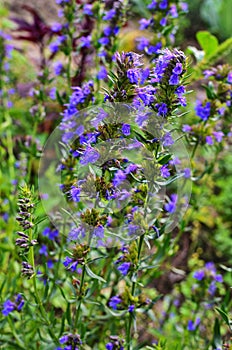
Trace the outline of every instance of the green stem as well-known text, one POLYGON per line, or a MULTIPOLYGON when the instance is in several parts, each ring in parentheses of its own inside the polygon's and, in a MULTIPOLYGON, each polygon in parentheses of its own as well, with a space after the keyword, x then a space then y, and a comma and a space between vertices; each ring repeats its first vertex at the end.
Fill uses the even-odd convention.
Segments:
POLYGON ((79 301, 76 312, 75 319, 74 328, 77 329, 80 313, 81 306, 83 298, 83 290, 85 275, 86 269, 84 264, 83 267, 81 279, 80 286, 79 298, 79 301))
MULTIPOLYGON (((33 158, 32 154, 30 154, 28 162, 28 166, 27 167, 28 171, 27 172, 26 183, 30 183, 31 173, 32 172, 33 158)), ((32 135, 31 134, 32 138, 32 142, 34 142, 36 136, 38 124, 38 116, 36 116, 36 119, 33 126, 32 135)))
MULTIPOLYGON (((130 313, 129 316, 128 326, 126 332, 127 350, 131 350, 131 343, 132 339, 131 336, 131 330, 133 318, 133 313, 130 313)), ((137 261, 138 259, 137 266, 137 270, 138 272, 138 269, 140 261, 140 257, 142 249, 143 242, 144 240, 145 234, 144 234, 140 236, 138 246, 137 261)), ((132 282, 131 295, 134 296, 135 294, 136 286, 136 282, 132 282)), ((137 274, 137 272, 135 273, 137 274)))
POLYGON ((191 160, 194 158, 195 154, 196 151, 199 144, 199 137, 195 143, 191 156, 191 160))
POLYGON ((25 349, 25 345, 19 337, 16 332, 14 326, 14 322, 13 324, 10 314, 7 318, 13 335, 19 348, 23 350, 25 349))
MULTIPOLYGON (((35 267, 34 252, 34 248, 32 245, 29 249, 28 258, 29 263, 33 268, 34 274, 32 277, 34 292, 35 299, 39 309, 40 313, 44 320, 46 324, 49 329, 49 333, 54 341, 56 345, 59 345, 59 341, 54 332, 52 327, 51 323, 47 317, 47 314, 45 310, 41 299, 37 290, 36 278, 35 267)), ((33 232, 31 228, 29 231, 29 240, 31 241, 33 238, 33 232)))

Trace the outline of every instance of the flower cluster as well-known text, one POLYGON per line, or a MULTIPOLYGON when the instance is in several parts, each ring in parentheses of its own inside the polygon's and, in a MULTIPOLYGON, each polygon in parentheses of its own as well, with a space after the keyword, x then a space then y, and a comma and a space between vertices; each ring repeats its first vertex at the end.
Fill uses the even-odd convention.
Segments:
POLYGON ((223 279, 221 274, 217 274, 216 268, 213 262, 207 262, 204 268, 196 271, 194 272, 193 277, 199 281, 201 281, 205 279, 205 278, 209 278, 216 282, 220 282, 219 283, 223 282, 223 279))
POLYGON ((207 97, 204 101, 196 101, 195 111, 198 121, 191 125, 187 124, 183 125, 183 130, 188 136, 190 142, 194 142, 195 139, 197 143, 210 145, 211 146, 220 144, 226 137, 230 138, 231 132, 228 122, 228 117, 231 113, 232 99, 232 92, 230 79, 231 73, 230 66, 226 65, 220 65, 204 72, 205 79, 208 80, 204 86, 207 97))
POLYGON ((138 50, 145 51, 149 55, 153 55, 158 54, 163 45, 163 41, 167 47, 171 43, 173 44, 175 40, 175 34, 177 30, 177 18, 182 14, 187 12, 188 8, 187 3, 180 1, 176 1, 158 0, 159 1, 152 0, 147 4, 147 8, 150 13, 150 18, 142 18, 139 22, 141 30, 145 30, 150 29, 153 34, 153 39, 151 40, 146 37, 148 36, 141 37, 137 39, 137 46, 138 50), (164 28, 168 27, 170 29, 165 32, 164 28))
POLYGON ((106 344, 106 350, 124 350, 124 346, 123 345, 125 341, 124 339, 121 339, 117 336, 110 336, 110 342, 106 344))
POLYGON ((16 91, 14 87, 12 87, 11 61, 14 48, 13 47, 11 43, 12 39, 11 36, 0 30, 0 70, 1 74, 0 81, 0 105, 5 108, 9 109, 13 107, 13 103, 12 98, 16 91))
POLYGON ((129 246, 123 246, 121 250, 123 253, 124 254, 120 256, 115 263, 116 264, 118 265, 117 270, 124 276, 126 276, 131 269, 132 271, 134 267, 135 268, 138 262, 137 255, 137 248, 135 244, 133 243, 129 246))
POLYGON ((77 124, 76 120, 78 113, 79 109, 87 107, 90 103, 94 101, 93 92, 93 81, 88 81, 90 82, 84 83, 82 87, 73 87, 73 93, 70 97, 69 102, 66 106, 66 108, 63 114, 63 118, 59 128, 64 132, 62 138, 63 142, 68 143, 72 139, 74 135, 80 136, 83 132, 83 127, 77 124))
POLYGON ((82 342, 79 334, 74 334, 68 333, 70 334, 64 335, 59 339, 59 341, 62 346, 63 347, 57 347, 56 350, 78 350, 81 348, 78 346, 82 344, 82 342))
POLYGON ((99 56, 104 60, 110 62, 114 53, 114 46, 115 38, 119 31, 120 27, 123 23, 125 19, 124 18, 125 6, 123 1, 117 0, 119 1, 107 2, 106 0, 105 4, 102 18, 105 25, 103 30, 98 41, 100 45, 99 56))
POLYGON ((19 210, 16 219, 21 227, 22 227, 24 231, 23 232, 19 231, 16 233, 21 237, 16 239, 16 245, 17 245, 23 249, 24 251, 28 251, 29 247, 37 244, 37 240, 29 238, 29 235, 28 230, 32 229, 34 225, 33 222, 33 214, 35 205, 30 190, 24 187, 21 191, 20 197, 18 201, 18 206, 19 210))
POLYGON ((83 244, 78 244, 73 248, 72 257, 66 256, 66 257, 63 263, 66 269, 73 272, 77 270, 77 268, 78 264, 82 265, 84 262, 87 255, 89 251, 89 247, 87 245, 83 244))
POLYGON ((21 311, 23 307, 25 302, 21 294, 19 294, 14 298, 14 302, 13 303, 10 299, 6 300, 3 304, 3 307, 2 312, 3 316, 8 316, 11 312, 15 311, 15 310, 19 312, 21 311))

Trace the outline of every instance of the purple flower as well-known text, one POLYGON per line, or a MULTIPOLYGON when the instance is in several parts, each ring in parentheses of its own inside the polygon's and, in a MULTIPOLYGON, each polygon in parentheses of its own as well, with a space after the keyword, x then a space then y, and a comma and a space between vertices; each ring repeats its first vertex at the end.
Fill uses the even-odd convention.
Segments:
POLYGON ((15 310, 15 305, 12 301, 8 300, 6 300, 3 305, 3 307, 2 312, 3 316, 8 316, 9 314, 10 313, 15 310))
POLYGON ((18 310, 16 311, 20 312, 25 303, 21 294, 19 294, 15 296, 15 302, 13 302, 10 300, 9 299, 4 302, 2 312, 3 316, 7 316, 12 312, 15 310, 18 310))
POLYGON ((109 342, 111 343, 107 343, 106 346, 106 350, 113 350, 114 348, 114 347, 113 343, 109 342))
POLYGON ((72 228, 69 233, 68 238, 70 240, 76 241, 79 238, 80 234, 82 238, 85 237, 85 228, 81 225, 82 226, 72 228))
POLYGON ((101 225, 100 225, 95 228, 94 229, 93 234, 99 238, 104 238, 104 227, 101 225))
POLYGON ((142 84, 142 86, 149 77, 150 73, 150 69, 148 68, 145 69, 140 71, 140 84, 142 84))
POLYGON ((128 164, 130 165, 126 168, 125 173, 128 174, 132 172, 132 173, 136 171, 138 169, 138 165, 131 163, 133 164, 128 164))
POLYGON ((212 262, 207 262, 205 265, 205 269, 214 274, 216 273, 216 268, 214 263, 212 262))
POLYGON ((74 202, 78 202, 80 201, 80 197, 81 189, 75 186, 71 186, 71 190, 70 191, 71 197, 74 202))
POLYGON ((98 40, 98 41, 101 45, 105 46, 109 44, 110 40, 108 37, 103 37, 98 40))
POLYGON ((183 132, 187 132, 187 133, 191 131, 192 129, 193 128, 189 125, 185 124, 182 126, 182 130, 183 132))
MULTIPOLYGON (((76 128, 75 133, 76 135, 81 136, 84 132, 84 126, 82 125, 80 125, 76 128)), ((74 157, 76 153, 76 156, 78 154, 79 156, 79 152, 75 151, 73 154, 74 157)))
POLYGON ((62 9, 58 9, 57 14, 59 18, 62 18, 64 15, 64 10, 62 9))
POLYGON ((53 32, 58 32, 62 30, 62 24, 60 23, 56 23, 52 24, 51 28, 53 32))
POLYGON ((180 2, 180 6, 182 11, 184 12, 188 12, 188 4, 185 2, 180 2))
POLYGON ((64 265, 66 269, 71 270, 73 272, 75 272, 77 268, 78 262, 79 261, 75 261, 71 258, 67 256, 64 261, 63 264, 64 265))
POLYGON ((70 0, 56 0, 56 4, 60 5, 64 5, 65 3, 69 3, 70 0))
POLYGON ((63 64, 61 62, 57 61, 58 62, 55 62, 53 66, 54 70, 54 74, 58 76, 62 72, 63 68, 63 64))
POLYGON ((45 244, 42 244, 40 249, 39 250, 39 254, 46 256, 48 256, 47 247, 45 244))
MULTIPOLYGON (((140 88, 137 89, 137 96, 141 99, 145 106, 147 106, 154 102, 154 94, 156 93, 156 89, 151 86, 147 85, 149 86, 147 86, 140 88)), ((140 107, 141 103, 137 98, 136 100, 135 98, 134 102, 133 102, 135 107, 137 107, 136 103, 138 103, 140 107)), ((145 118, 145 116, 149 117, 150 114, 148 113, 144 113, 146 114, 142 114, 145 118)), ((139 115, 138 116, 139 118, 139 115)))
POLYGON ((224 134, 225 133, 218 131, 220 132, 215 132, 217 131, 213 132, 213 134, 217 142, 221 142, 223 138, 224 134))
POLYGON ((170 6, 170 8, 169 12, 173 19, 174 18, 178 18, 178 14, 177 9, 175 4, 174 4, 170 6))
POLYGON ((171 165, 175 165, 173 166, 181 164, 181 162, 179 158, 178 157, 174 157, 173 159, 169 161, 170 166, 171 165))
POLYGON ((103 80, 107 78, 107 71, 105 67, 103 66, 101 66, 99 72, 97 73, 97 77, 99 80, 103 80))
POLYGON ((68 267, 70 263, 71 264, 73 261, 73 259, 67 256, 66 256, 64 261, 63 264, 65 267, 68 267))
POLYGON ((68 335, 66 335, 62 336, 59 340, 60 344, 66 344, 67 343, 69 339, 68 335))
POLYGON ((111 20, 114 16, 115 18, 116 12, 116 10, 114 9, 112 9, 107 12, 106 13, 103 18, 103 20, 107 20, 105 21, 111 20))
POLYGON ((186 178, 190 178, 191 176, 191 169, 189 168, 185 168, 184 171, 184 177, 186 178))
POLYGON ((12 108, 13 106, 13 102, 11 100, 7 100, 6 104, 8 108, 12 108))
POLYGON ((169 203, 165 204, 164 209, 165 207, 165 210, 171 214, 173 214, 176 210, 176 205, 178 198, 177 194, 173 194, 170 197, 170 199, 169 203))
POLYGON ((174 74, 179 75, 182 73, 183 69, 182 64, 180 63, 176 63, 176 65, 174 69, 172 71, 174 74))
POLYGON ((15 299, 15 301, 17 305, 17 310, 20 311, 21 311, 21 310, 24 305, 25 301, 24 302, 23 298, 21 294, 18 294, 15 299))
POLYGON ((138 41, 137 48, 137 49, 142 51, 147 47, 149 46, 150 42, 147 38, 143 37, 136 39, 137 43, 138 41))
POLYGON ((168 108, 166 104, 167 103, 158 103, 154 106, 158 109, 158 115, 162 117, 166 116, 168 112, 168 108))
POLYGON ((54 265, 54 263, 50 258, 47 262, 47 265, 48 269, 52 269, 54 265))
POLYGON ((114 186, 118 186, 119 185, 126 179, 126 175, 123 171, 119 169, 115 174, 114 177, 113 182, 114 186))
POLYGON ((108 26, 104 28, 103 32, 106 37, 110 36, 112 33, 112 28, 109 26, 108 26))
POLYGON ((123 263, 117 268, 119 272, 121 272, 123 276, 126 276, 130 268, 131 263, 129 262, 125 262, 123 263))
POLYGON ((204 270, 198 270, 194 272, 193 277, 199 281, 203 280, 205 276, 205 274, 204 270))
POLYGON ((214 75, 216 73, 212 70, 205 70, 203 73, 205 78, 208 78, 214 75))
POLYGON ((176 74, 172 74, 169 80, 169 84, 172 85, 178 85, 179 83, 179 76, 176 74))
POLYGON ((99 112, 92 120, 91 123, 96 129, 101 122, 103 120, 108 116, 107 112, 103 110, 105 109, 101 108, 100 107, 99 112))
POLYGON ((134 311, 135 307, 135 305, 129 305, 128 309, 128 313, 129 311, 130 313, 134 311))
POLYGON ((232 71, 230 71, 227 77, 227 82, 231 84, 232 84, 232 71))
POLYGON ((212 136, 206 136, 206 143, 209 145, 213 145, 213 140, 212 136))
POLYGON ((216 285, 215 281, 212 281, 210 284, 209 288, 208 289, 209 294, 212 296, 215 294, 217 288, 216 285))
POLYGON ((163 10, 167 8, 168 4, 168 1, 166 0, 162 0, 159 5, 159 8, 163 10))
POLYGON ((221 274, 217 274, 217 276, 216 274, 214 278, 216 282, 222 283, 223 282, 223 278, 221 274))
POLYGON ((140 76, 140 71, 139 73, 138 69, 129 69, 127 72, 127 76, 130 82, 130 83, 134 84, 138 84, 140 76))
POLYGON ((90 48, 91 46, 91 37, 90 35, 88 36, 82 36, 80 39, 81 47, 85 48, 83 47, 90 48))
POLYGON ((187 327, 188 331, 195 331, 195 330, 200 323, 200 318, 196 318, 195 322, 194 322, 191 320, 188 321, 188 323, 187 327))
POLYGON ((157 1, 153 0, 152 1, 147 7, 147 8, 151 10, 151 9, 155 9, 157 5, 157 1))
POLYGON ((119 298, 121 297, 115 296, 114 295, 111 299, 110 297, 109 306, 115 310, 117 310, 117 308, 118 304, 119 304, 123 301, 119 298))
POLYGON ((140 27, 140 29, 143 30, 148 28, 151 23, 150 19, 147 19, 143 18, 139 21, 140 27))
POLYGON ((47 227, 42 231, 42 235, 46 237, 51 240, 54 240, 57 236, 58 238, 59 233, 58 230, 53 229, 53 230, 48 227, 47 227))
POLYGON ((131 132, 130 127, 130 125, 128 124, 123 124, 122 127, 122 132, 125 136, 129 136, 131 132))
POLYGON ((66 40, 66 36, 64 35, 59 37, 55 40, 57 41, 52 42, 49 46, 50 51, 53 53, 59 52, 58 51, 59 49, 61 44, 66 40))
POLYGON ((167 18, 165 17, 160 20, 160 25, 164 27, 165 25, 166 27, 167 22, 167 18))
POLYGON ((181 85, 182 86, 180 86, 175 90, 175 94, 179 97, 183 97, 182 96, 185 92, 185 87, 181 85))
POLYGON ((168 178, 170 176, 170 172, 168 168, 168 165, 163 165, 160 169, 161 176, 165 178, 168 178))
POLYGON ((163 140, 163 145, 164 147, 168 147, 174 144, 174 141, 170 133, 171 132, 168 132, 164 135, 163 140))
POLYGON ((10 88, 8 91, 8 95, 9 93, 11 95, 16 93, 16 90, 14 88, 10 88))
POLYGON ((83 12, 85 15, 89 15, 89 16, 93 15, 92 8, 92 4, 85 4, 83 8, 83 12))
POLYGON ((97 150, 89 146, 90 147, 87 147, 82 157, 81 156, 80 164, 85 165, 89 164, 90 163, 94 163, 99 159, 100 155, 97 150))
POLYGON ((187 106, 187 102, 185 97, 179 97, 179 99, 178 99, 181 106, 186 107, 187 106))
POLYGON ((198 101, 196 107, 195 106, 196 115, 200 117, 203 121, 205 121, 209 118, 211 109, 211 103, 209 102, 206 103, 204 107, 200 101, 198 101))
POLYGON ((49 95, 49 97, 53 100, 57 99, 56 98, 56 87, 54 87, 50 90, 49 95))
POLYGON ((153 45, 148 46, 147 50, 147 54, 151 55, 159 53, 159 51, 160 51, 162 47, 162 43, 160 42, 158 42, 155 46, 153 45))

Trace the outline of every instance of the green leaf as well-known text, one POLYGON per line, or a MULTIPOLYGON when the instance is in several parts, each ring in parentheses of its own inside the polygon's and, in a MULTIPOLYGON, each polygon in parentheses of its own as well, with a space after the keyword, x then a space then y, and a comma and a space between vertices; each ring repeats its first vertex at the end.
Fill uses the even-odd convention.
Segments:
POLYGON ((197 40, 200 45, 204 51, 206 57, 213 53, 217 50, 218 46, 218 39, 213 35, 207 31, 199 31, 196 35, 197 40))
POLYGON ((140 266, 138 270, 140 271, 140 270, 155 269, 156 267, 156 269, 161 265, 156 264, 154 265, 148 265, 140 266))
POLYGON ((183 174, 177 174, 173 176, 168 180, 166 181, 155 181, 155 183, 161 186, 166 186, 170 184, 176 180, 177 179, 183 177, 183 174))
POLYGON ((221 316, 225 322, 229 327, 231 330, 231 326, 232 322, 225 311, 217 307, 215 309, 221 316))
POLYGON ((113 310, 107 307, 105 307, 105 310, 113 316, 116 317, 120 317, 124 316, 127 312, 127 310, 123 311, 121 311, 113 310))
POLYGON ((213 83, 211 81, 207 84, 209 85, 202 85, 202 86, 206 91, 206 92, 208 99, 213 99, 217 98, 217 95, 215 90, 214 87, 213 83))
POLYGON ((219 13, 218 12, 219 18, 219 22, 220 34, 227 38, 231 36, 232 26, 231 18, 232 8, 232 1, 230 0, 224 0, 222 1, 221 2, 221 7, 219 13))
POLYGON ((168 155, 161 156, 158 160, 158 163, 162 165, 167 164, 170 159, 171 159, 172 155, 168 154, 168 155))
POLYGON ((91 278, 96 279, 104 283, 106 283, 106 281, 101 277, 97 275, 86 265, 86 271, 87 273, 91 278))
POLYGON ((212 344, 214 348, 221 347, 222 345, 222 341, 220 331, 220 324, 218 318, 215 319, 213 334, 213 340, 212 344))

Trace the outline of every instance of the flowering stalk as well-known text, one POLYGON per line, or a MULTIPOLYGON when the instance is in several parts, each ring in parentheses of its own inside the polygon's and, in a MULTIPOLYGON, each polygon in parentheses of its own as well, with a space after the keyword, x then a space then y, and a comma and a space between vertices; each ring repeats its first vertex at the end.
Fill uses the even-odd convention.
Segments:
POLYGON ((57 345, 59 344, 58 340, 52 328, 46 312, 44 308, 42 300, 41 300, 37 289, 36 276, 36 271, 34 253, 34 245, 37 244, 35 237, 34 231, 35 227, 35 219, 33 214, 35 209, 34 196, 30 189, 26 186, 21 188, 19 199, 18 203, 19 209, 17 220, 22 228, 23 228, 24 232, 18 232, 21 238, 16 240, 17 245, 22 249, 27 256, 26 261, 22 261, 22 272, 28 279, 32 279, 34 290, 35 299, 41 314, 48 328, 48 331, 54 341, 57 345))

